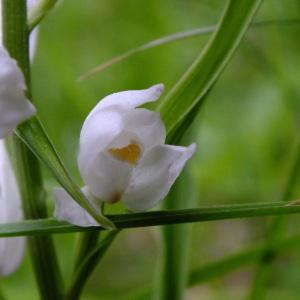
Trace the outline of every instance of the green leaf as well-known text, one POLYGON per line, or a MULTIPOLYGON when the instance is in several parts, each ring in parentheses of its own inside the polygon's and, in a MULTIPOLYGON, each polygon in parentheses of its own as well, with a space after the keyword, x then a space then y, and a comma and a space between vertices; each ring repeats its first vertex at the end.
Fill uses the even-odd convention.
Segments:
POLYGON ((99 214, 91 205, 72 178, 57 153, 40 122, 38 118, 35 117, 20 125, 16 131, 16 133, 31 150, 48 168, 56 179, 72 197, 77 203, 81 206, 96 220, 103 226, 109 229, 114 229, 113 223, 104 216, 99 214))
MULTIPOLYGON (((182 209, 174 210, 150 211, 151 212, 123 214, 108 215, 115 225, 117 229, 144 227, 163 225, 187 223, 211 221, 223 220, 263 216, 278 215, 282 215, 300 213, 300 207, 299 203, 289 203, 276 202, 272 203, 258 203, 220 206, 205 208, 182 209)), ((97 230, 105 230, 102 226, 86 227, 81 227, 52 219, 43 219, 39 220, 31 220, 15 223, 0 224, 0 237, 26 236, 43 234, 79 232, 97 230)))
POLYGON ((212 36, 201 54, 162 101, 156 109, 161 112, 161 116, 165 123, 168 133, 180 125, 197 104, 203 100, 203 98, 214 84, 228 63, 234 52, 238 46, 250 23, 262 0, 230 0, 218 25, 217 29, 212 36))

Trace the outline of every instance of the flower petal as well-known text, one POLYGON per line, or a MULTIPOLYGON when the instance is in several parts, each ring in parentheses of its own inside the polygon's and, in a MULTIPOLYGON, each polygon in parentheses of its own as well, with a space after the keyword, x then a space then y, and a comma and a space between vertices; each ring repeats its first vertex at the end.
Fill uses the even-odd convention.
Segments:
POLYGON ((193 144, 188 147, 183 147, 167 145, 161 145, 154 147, 147 152, 140 162, 140 163, 133 172, 129 187, 126 191, 122 199, 127 208, 134 211, 143 211, 153 207, 168 194, 171 187, 180 173, 187 161, 193 154, 196 148, 196 144, 193 144))
POLYGON ((163 85, 157 85, 145 90, 127 91, 110 95, 104 98, 91 112, 86 119, 83 125, 80 136, 80 147, 78 159, 79 170, 83 179, 90 188, 93 195, 106 201, 113 202, 118 200, 127 187, 133 166, 129 162, 135 163, 139 158, 139 151, 141 151, 139 143, 143 144, 142 147, 150 144, 155 145, 163 143, 165 138, 165 130, 158 114, 142 109, 135 112, 134 107, 150 101, 155 101, 159 96, 163 89, 163 85), (138 142, 137 147, 132 143, 132 139, 138 142), (126 158, 121 162, 121 157, 126 158), (138 152, 130 152, 134 150, 138 152))
POLYGON ((23 75, 15 60, 10 57, 6 50, 0 47, 0 117, 0 138, 2 138, 6 135, 12 132, 17 125, 23 121, 29 118, 35 114, 35 109, 33 105, 26 99, 24 91, 26 89, 23 75))
POLYGON ((133 168, 133 166, 128 163, 119 160, 115 158, 107 152, 101 153, 93 160, 92 165, 82 166, 80 170, 82 177, 84 181, 89 187, 92 194, 96 197, 100 198, 101 200, 113 203, 118 201, 128 186, 133 168))
MULTIPOLYGON (((70 195, 62 188, 54 188, 53 192, 55 200, 55 206, 54 217, 59 220, 68 222, 72 224, 84 227, 93 226, 99 226, 99 224, 93 218, 93 217, 88 214, 87 211, 74 201, 70 195)), ((86 186, 82 190, 85 195, 88 196, 88 190, 86 186)))
POLYGON ((132 90, 124 91, 112 94, 109 95, 102 99, 91 112, 90 115, 102 109, 113 106, 118 106, 123 109, 130 110, 134 108, 142 105, 148 102, 152 102, 157 100, 160 96, 164 89, 163 84, 157 84, 147 89, 141 90, 132 90))
MULTIPOLYGON (((0 223, 20 221, 22 217, 21 201, 16 181, 3 140, 0 140, 0 213, 0 223)), ((5 276, 14 271, 19 265, 23 256, 24 250, 25 238, 0 238, 0 277, 5 276)))
POLYGON ((90 116, 88 116, 83 125, 80 136, 80 146, 78 158, 78 164, 81 175, 85 182, 89 185, 91 184, 91 188, 92 192, 95 192, 95 196, 99 196, 97 184, 95 181, 98 177, 98 170, 95 168, 102 165, 103 155, 100 155, 117 136, 121 133, 124 128, 123 119, 121 113, 116 109, 104 109, 90 116), (96 179, 92 179, 94 175, 96 179), (96 185, 96 189, 92 188, 96 185))
POLYGON ((160 117, 159 113, 148 110, 143 108, 139 108, 128 112, 125 117, 124 124, 125 130, 133 133, 137 136, 139 141, 143 144, 144 150, 154 146, 164 144, 166 136, 166 131, 163 123, 160 117))

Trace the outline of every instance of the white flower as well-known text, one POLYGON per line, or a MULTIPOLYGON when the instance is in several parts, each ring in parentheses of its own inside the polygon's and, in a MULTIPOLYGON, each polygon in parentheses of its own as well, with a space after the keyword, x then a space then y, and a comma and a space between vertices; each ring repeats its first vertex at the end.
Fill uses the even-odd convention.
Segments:
MULTIPOLYGON (((22 219, 21 201, 16 181, 3 140, 0 140, 0 223, 14 222, 22 219)), ((0 238, 0 277, 5 276, 14 271, 19 265, 23 256, 25 238, 21 238, 0 238)))
MULTIPOLYGON (((174 146, 164 144, 166 136, 165 128, 158 113, 142 108, 137 108, 145 103, 157 100, 163 91, 163 85, 159 84, 143 90, 124 91, 107 96, 93 109, 84 122, 80 136, 80 146, 78 160, 79 169, 86 186, 83 190, 95 208, 99 209, 101 203, 99 199, 112 203, 121 200, 127 208, 133 211, 142 211, 150 209, 166 196, 187 161, 193 154, 195 150, 195 144, 185 147, 174 146)), ((56 201, 55 215, 57 219, 66 220, 71 223, 83 226, 98 225, 62 188, 54 190, 56 201)))

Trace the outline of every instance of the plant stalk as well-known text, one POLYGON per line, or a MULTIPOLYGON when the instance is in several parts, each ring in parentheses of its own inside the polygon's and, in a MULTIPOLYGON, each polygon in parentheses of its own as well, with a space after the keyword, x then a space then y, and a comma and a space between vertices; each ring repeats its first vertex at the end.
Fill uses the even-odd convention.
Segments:
MULTIPOLYGON (((46 200, 39 163, 35 157, 23 143, 15 136, 14 139, 14 145, 15 163, 20 191, 23 204, 25 218, 30 219, 38 219, 47 217, 46 200)), ((15 58, 24 75, 27 88, 27 97, 31 99, 30 71, 29 52, 29 31, 27 25, 27 13, 25 0, 3 0, 3 29, 4 45, 12 57, 15 58)), ((41 298, 45 300, 62 299, 62 281, 53 242, 51 236, 44 236, 42 237, 32 237, 28 238, 28 242, 33 266, 41 298)))
MULTIPOLYGON (((118 229, 146 227, 177 224, 225 220, 281 215, 296 214, 300 214, 300 201, 285 203, 280 202, 266 203, 259 203, 231 205, 219 206, 207 208, 179 209, 175 210, 155 211, 140 213, 122 214, 108 215, 115 224, 118 229)), ((42 220, 29 220, 21 222, 0 224, 0 237, 28 236, 37 235, 46 235, 50 233, 68 233, 94 231, 105 230, 102 226, 82 227, 77 226, 64 222, 51 219, 44 219, 42 220)))
POLYGON ((119 232, 119 230, 114 230, 107 233, 107 236, 103 240, 99 242, 97 246, 92 249, 86 257, 82 260, 81 264, 78 265, 76 269, 66 296, 65 300, 78 300, 88 279, 104 255, 107 251, 119 232))

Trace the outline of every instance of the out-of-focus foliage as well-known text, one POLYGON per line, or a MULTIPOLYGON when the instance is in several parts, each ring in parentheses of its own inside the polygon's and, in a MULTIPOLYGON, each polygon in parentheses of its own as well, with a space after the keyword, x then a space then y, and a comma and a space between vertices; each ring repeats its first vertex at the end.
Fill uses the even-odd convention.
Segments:
MULTIPOLYGON (((225 1, 133 0, 102 1, 88 0, 65 0, 46 18, 41 27, 37 55, 33 65, 33 86, 34 98, 41 118, 64 160, 80 181, 76 161, 79 131, 83 121, 90 109, 105 95, 119 90, 144 88, 162 81, 168 90, 194 59, 207 40, 207 37, 193 38, 154 49, 123 62, 83 82, 76 82, 76 78, 90 68, 122 52, 160 36, 192 28, 216 23, 225 1)), ((293 156, 295 144, 300 135, 300 90, 299 86, 300 70, 300 24, 262 27, 250 29, 230 64, 210 94, 192 130, 192 139, 198 142, 198 151, 190 166, 198 196, 198 205, 269 201, 279 201, 293 156)), ((83 299, 133 299, 135 295, 152 284, 158 249, 155 229, 136 229, 123 232, 113 245, 111 250, 99 266, 86 287, 83 299)), ((191 255, 191 269, 262 240, 268 219, 254 219, 250 220, 212 223, 194 225, 191 255)), ((300 258, 296 252, 281 256, 275 264, 266 299, 297 299, 299 294, 300 258)), ((188 290, 186 300, 198 299, 243 299, 247 293, 253 269, 248 268, 243 271, 188 290)), ((18 272, 2 282, 4 291, 12 299, 38 299, 31 269, 27 261, 18 272)), ((256 20, 300 18, 300 4, 298 0, 268 0, 262 5, 256 20)), ((71 272, 74 235, 57 236, 57 245, 64 274, 69 279, 71 272)), ((290 218, 290 231, 295 231, 299 223, 296 216, 290 218)), ((47 173, 49 190, 55 184, 47 173)), ((300 188, 293 193, 295 198, 299 197, 300 188)))

